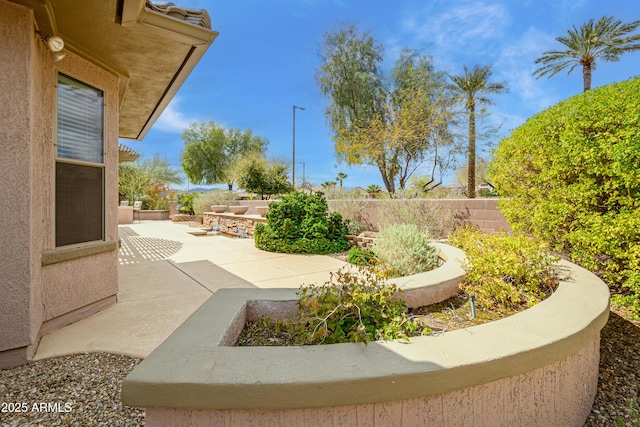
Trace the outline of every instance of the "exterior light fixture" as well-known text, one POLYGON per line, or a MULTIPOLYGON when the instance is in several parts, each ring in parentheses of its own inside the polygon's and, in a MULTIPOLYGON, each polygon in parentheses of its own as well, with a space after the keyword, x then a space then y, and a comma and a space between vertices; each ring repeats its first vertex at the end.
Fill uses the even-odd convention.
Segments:
POLYGON ((59 36, 46 36, 44 40, 46 45, 51 52, 51 55, 53 62, 57 62, 64 58, 66 54, 63 50, 64 48, 64 40, 59 36))
POLYGON ((64 43, 63 39, 59 36, 48 36, 45 38, 45 42, 47 46, 51 51, 55 53, 60 52, 64 49, 64 43))

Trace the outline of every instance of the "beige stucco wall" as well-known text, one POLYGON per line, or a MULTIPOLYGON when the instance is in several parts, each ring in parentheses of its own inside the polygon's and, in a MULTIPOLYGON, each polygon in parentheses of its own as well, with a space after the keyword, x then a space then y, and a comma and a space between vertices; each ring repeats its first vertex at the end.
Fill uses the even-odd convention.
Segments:
POLYGON ((33 154, 39 151, 32 141, 42 140, 44 136, 43 126, 48 121, 40 114, 39 99, 34 93, 44 85, 41 70, 47 67, 43 58, 46 53, 43 45, 36 40, 33 18, 29 9, 0 0, 0 101, 0 174, 2 181, 0 188, 0 198, 4 201, 0 206, 0 256, 1 288, 3 296, 0 300, 0 351, 29 346, 34 343, 42 314, 33 308, 41 307, 39 267, 39 261, 32 253, 33 244, 43 226, 32 213, 43 197, 43 191, 37 188, 31 176, 34 170, 41 166, 33 154))
POLYGON ((579 351, 557 362, 526 373, 502 379, 478 386, 446 393, 411 399, 365 404, 329 407, 280 410, 206 410, 146 407, 145 424, 154 427, 182 426, 186 427, 227 426, 261 427, 280 426, 322 427, 337 426, 370 426, 435 427, 468 426, 490 427, 505 426, 548 426, 581 427, 588 416, 597 389, 599 354, 599 336, 595 336, 589 344, 579 351))
MULTIPOLYGON (((43 319, 47 321, 117 293, 117 251, 111 251, 102 254, 79 258, 43 267, 44 298, 47 303, 43 319)), ((118 201, 117 184, 118 144, 118 78, 68 52, 65 58, 55 64, 58 71, 104 91, 105 99, 105 207, 105 241, 117 241, 118 201)), ((47 251, 55 250, 54 235, 54 215, 49 215, 46 219, 49 232, 44 235, 42 250, 47 251)), ((52 143, 52 149, 48 161, 53 166, 55 151, 52 143)), ((52 183, 54 169, 49 168, 52 183)), ((52 76, 54 85, 55 85, 56 74, 52 76)), ((52 95, 55 103, 55 86, 52 95)), ((50 207, 54 204, 53 199, 49 203, 50 207)))
POLYGON ((55 317, 82 307, 117 292, 117 255, 116 250, 43 266, 42 253, 55 251, 54 235, 55 119, 57 71, 62 72, 105 91, 105 148, 105 241, 117 241, 118 78, 68 52, 63 60, 55 63, 38 35, 31 9, 0 0, 0 104, 0 173, 3 184, 0 188, 0 196, 5 202, 0 205, 0 271, 3 277, 0 287, 4 297, 0 299, 0 367, 18 363, 32 354, 37 343, 42 323, 55 317), (11 355, 9 362, 4 362, 3 352, 11 355))

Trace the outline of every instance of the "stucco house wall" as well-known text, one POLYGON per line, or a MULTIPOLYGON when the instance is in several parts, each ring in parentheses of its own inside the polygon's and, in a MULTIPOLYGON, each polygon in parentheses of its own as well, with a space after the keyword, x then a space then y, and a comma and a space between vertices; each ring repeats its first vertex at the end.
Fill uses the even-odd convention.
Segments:
MULTIPOLYGON (((37 186, 31 174, 43 163, 31 154, 39 152, 38 147, 33 141, 44 140, 46 136, 45 126, 48 120, 40 113, 37 103, 41 100, 34 93, 43 87, 46 48, 37 45, 34 30, 34 21, 30 10, 4 1, 0 1, 0 79, 1 83, 0 98, 0 171, 2 181, 0 188, 0 231, 2 235, 0 249, 0 269, 4 292, 0 302, 0 351, 9 352, 5 355, 8 365, 26 357, 36 339, 43 312, 34 308, 42 305, 39 260, 32 252, 38 233, 45 227, 37 220, 45 215, 35 209, 45 197, 45 190, 37 186)), ((43 188, 47 183, 40 183, 43 188)))
POLYGON ((3 202, 0 206, 0 272, 3 296, 0 300, 0 368, 22 364, 32 356, 42 332, 43 322, 58 320, 58 327, 73 321, 72 313, 80 311, 86 313, 114 303, 117 290, 117 196, 118 78, 69 52, 63 60, 54 63, 49 52, 35 31, 36 23, 31 9, 5 0, 0 0, 0 133, 0 197, 3 202), (57 72, 61 72, 103 90, 105 95, 105 243, 113 242, 94 255, 77 257, 78 253, 63 257, 57 257, 54 240, 55 132, 57 72))

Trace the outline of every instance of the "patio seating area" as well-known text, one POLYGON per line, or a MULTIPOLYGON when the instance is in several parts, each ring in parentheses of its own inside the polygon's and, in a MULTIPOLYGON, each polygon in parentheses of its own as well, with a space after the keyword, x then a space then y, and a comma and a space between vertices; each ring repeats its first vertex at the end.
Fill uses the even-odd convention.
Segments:
POLYGON ((43 337, 34 360, 84 352, 109 352, 145 358, 217 290, 223 288, 297 288, 304 283, 324 283, 329 277, 329 272, 338 270, 345 263, 329 256, 268 253, 255 248, 252 239, 235 239, 220 235, 198 237, 189 234, 190 226, 169 221, 144 221, 119 226, 120 247, 118 272, 119 288, 116 305, 56 331, 43 337))

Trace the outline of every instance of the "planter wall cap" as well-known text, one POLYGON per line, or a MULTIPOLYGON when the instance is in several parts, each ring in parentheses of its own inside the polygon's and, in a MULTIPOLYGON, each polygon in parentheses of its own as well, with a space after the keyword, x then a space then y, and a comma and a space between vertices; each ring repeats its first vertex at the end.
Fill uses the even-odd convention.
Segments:
POLYGON ((501 320, 439 335, 413 338, 407 343, 394 341, 372 342, 367 345, 353 343, 329 345, 284 347, 232 347, 219 345, 241 328, 254 301, 293 301, 297 298, 294 289, 220 289, 126 377, 122 389, 122 402, 129 406, 167 408, 267 410, 313 408, 366 404, 424 397, 472 387, 528 372, 560 361, 593 343, 607 320, 609 309, 609 289, 599 278, 579 266, 562 261, 561 265, 570 271, 571 279, 562 281, 554 294, 534 307, 501 320))

